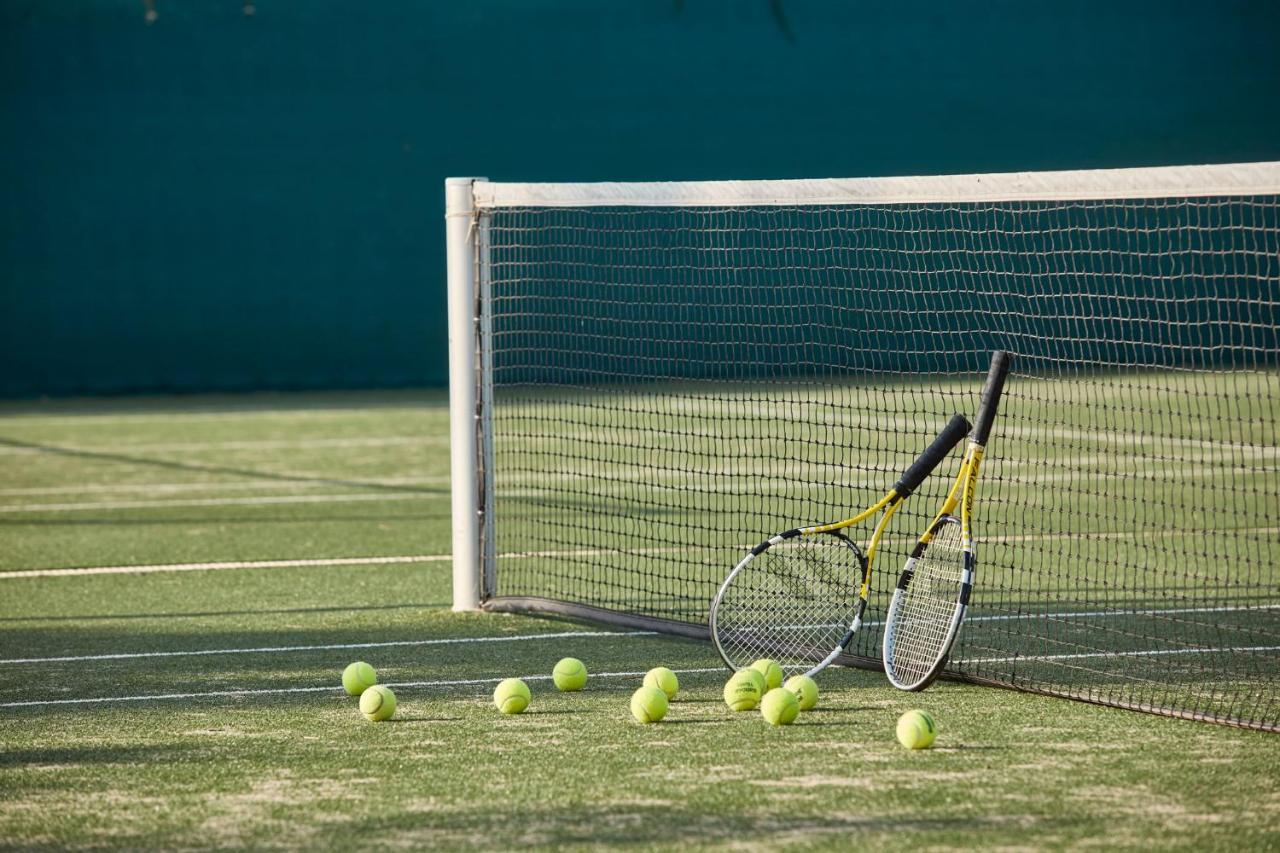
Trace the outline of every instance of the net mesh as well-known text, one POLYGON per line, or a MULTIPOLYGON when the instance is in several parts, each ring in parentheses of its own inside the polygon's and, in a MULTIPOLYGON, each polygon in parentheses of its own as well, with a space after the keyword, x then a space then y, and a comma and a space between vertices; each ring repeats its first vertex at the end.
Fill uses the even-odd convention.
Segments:
MULTIPOLYGON (((1270 728, 1280 727, 1280 546, 1280 449, 1280 200, 1272 194, 1217 197, 716 207, 496 207, 482 212, 479 248, 484 359, 493 385, 482 394, 492 452, 485 458, 493 596, 535 596, 701 625, 719 583, 750 546, 779 530, 839 518, 874 501, 956 410, 973 416, 991 349, 1009 349, 1016 357, 984 467, 974 524, 979 559, 974 598, 948 668, 961 675, 1075 698, 1270 728)), ((905 504, 881 546, 867 621, 850 651, 878 661, 881 624, 897 572, 955 473, 951 459, 905 504)))
POLYGON ((946 649, 947 640, 956 614, 965 565, 961 526, 958 519, 943 519, 935 528, 927 548, 913 563, 911 581, 899 595, 896 611, 891 608, 886 629, 889 633, 885 646, 884 662, 886 670, 898 685, 909 687, 917 686, 929 676, 946 649))

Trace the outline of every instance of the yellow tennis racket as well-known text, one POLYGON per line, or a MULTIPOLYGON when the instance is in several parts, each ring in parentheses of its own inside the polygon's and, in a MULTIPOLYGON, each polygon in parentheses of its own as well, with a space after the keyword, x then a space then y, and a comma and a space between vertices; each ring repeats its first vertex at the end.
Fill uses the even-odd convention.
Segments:
POLYGON ((1011 362, 1011 354, 998 350, 993 354, 974 429, 957 477, 937 515, 919 539, 900 574, 887 615, 883 637, 883 661, 889 681, 899 689, 917 691, 926 688, 944 668, 968 607, 976 566, 971 523, 980 467, 1011 362), (953 515, 958 505, 961 516, 953 515))
POLYGON ((845 649, 863 622, 876 548, 896 510, 971 429, 967 419, 957 414, 886 495, 859 514, 830 524, 794 528, 778 534, 757 545, 728 573, 712 602, 709 619, 712 638, 719 653, 732 670, 743 669, 762 657, 775 659, 787 672, 817 673, 834 661, 845 649), (880 514, 864 549, 844 532, 880 514))

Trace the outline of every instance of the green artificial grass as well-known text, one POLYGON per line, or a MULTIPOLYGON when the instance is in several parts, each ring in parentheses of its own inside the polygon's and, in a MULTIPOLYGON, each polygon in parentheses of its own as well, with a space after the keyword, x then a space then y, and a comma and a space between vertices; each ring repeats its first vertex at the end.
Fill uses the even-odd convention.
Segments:
POLYGON ((755 712, 731 713, 719 698, 725 674, 710 644, 561 620, 449 611, 446 412, 441 395, 352 395, 0 406, 0 507, 94 502, 103 506, 0 513, 0 567, 5 571, 318 558, 320 564, 0 578, 0 848, 145 848, 560 847, 827 849, 943 847, 1263 849, 1280 845, 1280 737, 969 685, 940 683, 919 696, 894 691, 878 673, 834 669, 820 675, 821 703, 790 727, 773 729, 755 712), (357 658, 369 661, 400 698, 397 716, 385 724, 366 722, 339 684, 341 669, 357 658), (682 687, 664 722, 642 727, 627 712, 630 693, 655 664, 679 671, 682 687), (915 706, 930 710, 941 728, 935 749, 910 753, 893 740, 896 716, 915 706), (497 679, 528 678, 534 701, 523 715, 502 717, 489 701, 497 679), (593 675, 583 693, 559 694, 549 680, 556 660, 581 657, 593 675), (412 562, 345 564, 338 558, 407 557, 412 562), (177 501, 228 499, 259 501, 178 506, 177 501))

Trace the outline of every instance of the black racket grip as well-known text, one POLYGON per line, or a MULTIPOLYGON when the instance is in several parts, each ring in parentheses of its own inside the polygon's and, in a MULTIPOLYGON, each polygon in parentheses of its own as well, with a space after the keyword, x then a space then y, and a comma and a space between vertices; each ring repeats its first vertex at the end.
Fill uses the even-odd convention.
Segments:
POLYGON ((1012 356, 1008 351, 998 350, 993 352, 988 375, 982 394, 981 401, 972 440, 976 444, 985 446, 990 434, 999 405, 1006 378, 1012 362, 1012 356))
POLYGON ((904 498, 910 495, 964 437, 970 432, 971 424, 962 414, 953 414, 947 425, 915 462, 905 471, 894 487, 894 492, 900 497, 904 498))

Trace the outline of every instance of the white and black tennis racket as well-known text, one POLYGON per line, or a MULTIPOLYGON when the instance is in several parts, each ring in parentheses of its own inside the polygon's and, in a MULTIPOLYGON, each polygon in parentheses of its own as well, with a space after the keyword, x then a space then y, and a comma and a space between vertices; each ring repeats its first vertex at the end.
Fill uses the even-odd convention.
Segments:
POLYGON ((939 512, 919 539, 900 574, 887 615, 883 637, 883 658, 886 675, 893 685, 904 690, 917 691, 926 688, 944 668, 968 607, 977 561, 970 527, 980 466, 1002 394, 1012 357, 1007 351, 995 351, 992 358, 974 429, 958 474, 939 512), (953 515, 958 504, 961 516, 953 515))
POLYGON ((957 413, 890 491, 869 508, 845 520, 822 525, 795 528, 776 535, 755 546, 727 575, 712 602, 709 623, 715 647, 731 669, 739 671, 761 658, 773 658, 788 672, 818 673, 837 658, 860 628, 866 607, 872 567, 877 547, 893 515, 905 500, 970 430, 970 423, 957 413), (843 532, 848 528, 881 513, 864 550, 843 532))

